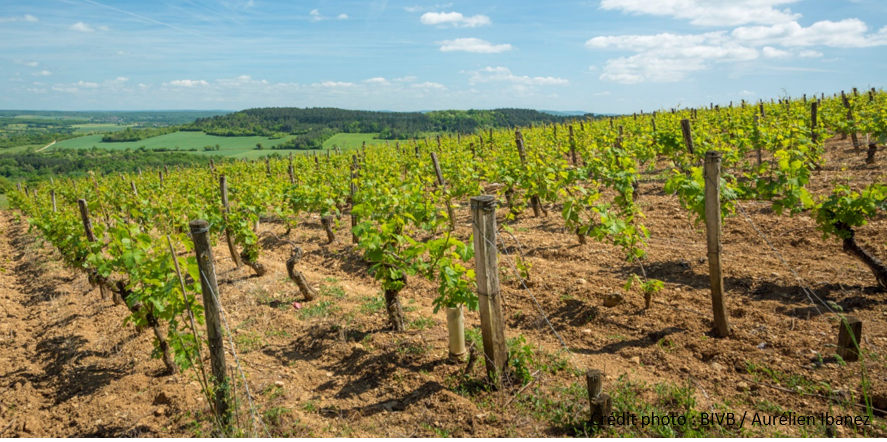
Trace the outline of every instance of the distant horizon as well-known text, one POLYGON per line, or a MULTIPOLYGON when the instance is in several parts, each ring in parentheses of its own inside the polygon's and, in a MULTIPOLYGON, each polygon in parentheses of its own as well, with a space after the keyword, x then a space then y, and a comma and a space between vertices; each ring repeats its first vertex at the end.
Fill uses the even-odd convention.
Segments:
MULTIPOLYGON (((376 112, 409 113, 417 112, 422 113, 453 110, 467 111, 474 110, 488 110, 505 109, 505 107, 491 108, 477 108, 461 109, 449 108, 445 109, 404 111, 346 108, 331 106, 264 106, 262 107, 256 107, 240 109, 135 109, 79 109, 75 110, 53 109, 24 109, 18 108, 0 109, 0 112, 233 112, 238 112, 250 109, 273 108, 333 108, 345 110, 376 112)), ((599 114, 596 112, 573 110, 559 110, 545 109, 523 108, 518 107, 513 109, 519 109, 534 110, 540 112, 554 112, 571 113, 578 112, 599 114)))

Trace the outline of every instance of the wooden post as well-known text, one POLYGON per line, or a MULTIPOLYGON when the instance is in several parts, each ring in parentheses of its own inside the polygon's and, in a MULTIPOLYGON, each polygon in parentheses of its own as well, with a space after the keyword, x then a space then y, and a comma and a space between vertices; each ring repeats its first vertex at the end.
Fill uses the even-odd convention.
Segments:
POLYGON ((593 427, 605 428, 609 425, 607 419, 612 412, 612 402, 609 395, 602 393, 603 379, 603 374, 600 370, 594 369, 590 369, 586 371, 586 379, 589 398, 591 423, 593 427))
POLYGON ((163 171, 158 171, 159 181, 160 185, 162 186, 164 183, 164 175, 163 171))
POLYGON ((764 118, 765 116, 764 104, 762 100, 759 105, 760 115, 761 118, 764 118))
POLYGON ((861 345, 862 321, 856 317, 847 315, 849 316, 843 316, 839 326, 838 343, 837 348, 838 354, 845 362, 852 362, 858 360, 859 356, 859 349, 861 345))
POLYGON ((271 170, 270 161, 270 157, 266 157, 265 160, 266 170, 266 174, 270 179, 271 175, 271 170))
POLYGON ((721 151, 706 151, 704 176, 705 184, 705 218, 707 230, 708 259, 709 263, 711 292, 715 327, 719 336, 724 337, 730 335, 730 326, 724 299, 723 281, 721 261, 721 228, 720 183, 721 151))
POLYGON ((576 142, 575 142, 573 126, 571 124, 569 127, 569 141, 571 158, 573 166, 577 166, 576 142))
MULTIPOLYGON (((526 168, 526 155, 524 141, 521 133, 519 129, 515 131, 515 139, 521 163, 526 168)), ((542 208, 538 196, 534 195, 530 195, 529 198, 531 207, 534 213, 534 217, 540 217, 542 213, 542 208)))
POLYGON ((682 119, 680 123, 685 144, 687 149, 690 154, 695 154, 690 123, 689 119, 682 119))
POLYGON ((230 417, 228 409, 228 392, 229 384, 225 359, 223 341, 223 330, 221 326, 219 294, 212 250, 208 236, 209 222, 202 220, 194 220, 189 223, 199 270, 205 320, 207 328, 207 338, 210 352, 212 373, 215 386, 215 408, 222 425, 227 425, 230 417))
POLYGON ((441 188, 442 195, 444 196, 445 203, 449 219, 450 228, 451 232, 455 230, 455 215, 450 202, 445 180, 444 180, 436 153, 432 152, 431 156, 438 183, 441 188))
POLYGON ((496 198, 491 194, 470 198, 470 208, 472 216, 476 269, 476 277, 485 361, 487 372, 494 385, 501 386, 501 378, 507 364, 507 353, 504 329, 505 323, 502 312, 498 270, 496 216, 496 198))
POLYGON ((293 164, 290 163, 288 166, 288 172, 291 185, 296 185, 294 173, 294 168, 293 164))
POLYGON ((228 248, 237 269, 239 269, 242 265, 242 261, 234 243, 231 230, 227 225, 228 221, 229 207, 228 199, 227 180, 225 175, 221 175, 219 179, 220 181, 220 187, 223 219, 226 225, 225 231, 228 248))
POLYGON ((817 126, 818 108, 818 103, 814 101, 811 105, 811 134, 812 140, 815 144, 817 141, 817 134, 816 130, 817 126))
POLYGON ((354 228, 358 225, 358 220, 354 212, 355 198, 357 190, 357 159, 356 155, 352 155, 353 161, 351 166, 350 181, 351 210, 352 240, 352 244, 358 244, 359 240, 357 236, 354 232, 354 228))
POLYGON ((50 191, 53 214, 57 212, 56 197, 55 191, 56 190, 52 189, 50 191))
POLYGON ((756 138, 756 150, 757 162, 758 166, 762 165, 762 155, 760 143, 760 139, 757 139, 760 135, 759 124, 759 116, 755 115, 754 118, 754 134, 756 138))
POLYGON ((86 201, 83 199, 78 199, 78 204, 83 224, 88 241, 95 242, 96 238, 94 234, 93 229, 89 215, 89 212, 86 201))

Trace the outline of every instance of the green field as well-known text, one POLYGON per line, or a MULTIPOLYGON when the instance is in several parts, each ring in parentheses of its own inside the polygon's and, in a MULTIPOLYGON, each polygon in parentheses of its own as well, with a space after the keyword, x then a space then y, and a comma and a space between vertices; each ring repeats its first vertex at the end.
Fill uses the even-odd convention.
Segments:
POLYGON ((341 149, 361 148, 363 142, 370 144, 384 144, 386 140, 381 140, 377 139, 378 133, 338 133, 323 143, 323 149, 331 149, 337 146, 341 149))
MULTIPOLYGON (((184 131, 133 142, 122 142, 106 143, 101 141, 102 135, 91 135, 59 142, 46 150, 71 149, 88 149, 94 147, 116 150, 129 149, 135 150, 142 146, 147 149, 166 148, 184 151, 195 148, 194 154, 228 156, 238 158, 256 158, 268 155, 275 152, 287 156, 289 152, 300 153, 312 153, 314 150, 272 150, 271 148, 291 138, 273 139, 258 136, 248 137, 221 137, 209 135, 201 132, 188 132, 184 131), (217 151, 203 151, 204 146, 215 146, 217 143, 221 149, 217 151), (256 150, 256 143, 262 143, 264 150, 256 150)), ((331 149, 337 146, 341 149, 359 148, 363 142, 370 144, 381 144, 386 142, 375 138, 379 134, 371 133, 345 134, 341 133, 333 136, 324 143, 323 149, 331 149)), ((126 127, 107 124, 90 124, 77 127, 109 127, 122 129, 126 127)))
POLYGON ((222 137, 207 135, 201 132, 177 132, 134 142, 122 142, 106 143, 101 141, 102 135, 91 135, 63 141, 52 146, 47 150, 70 149, 88 149, 94 147, 116 150, 129 149, 135 150, 142 146, 148 149, 165 148, 186 151, 193 148, 198 150, 189 153, 207 155, 228 156, 238 158, 256 158, 268 155, 275 152, 286 156, 291 152, 299 153, 312 152, 308 151, 271 150, 271 148, 291 138, 273 139, 258 136, 250 137, 222 137), (215 146, 217 143, 221 149, 217 151, 204 151, 203 146, 215 146), (262 143, 264 150, 256 150, 256 143, 262 143))
POLYGON ((131 125, 121 125, 106 123, 108 124, 95 123, 97 124, 84 124, 72 125, 72 127, 76 128, 76 133, 86 133, 115 132, 120 131, 133 126, 131 125))

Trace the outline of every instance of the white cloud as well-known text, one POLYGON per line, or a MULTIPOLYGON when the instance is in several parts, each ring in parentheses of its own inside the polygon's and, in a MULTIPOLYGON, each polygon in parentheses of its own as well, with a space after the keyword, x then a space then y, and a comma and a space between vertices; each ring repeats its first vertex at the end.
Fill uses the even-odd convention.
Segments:
POLYGON ((734 26, 753 23, 773 25, 799 19, 801 14, 792 13, 790 9, 777 9, 778 6, 797 2, 801 0, 655 0, 602 0, 601 8, 607 10, 620 10, 627 13, 642 14, 661 16, 669 16, 679 19, 690 20, 691 24, 702 26, 734 26))
POLYGON ((749 44, 762 45, 779 45, 787 47, 825 46, 843 48, 860 48, 887 45, 887 27, 882 28, 877 34, 867 34, 868 26, 858 18, 842 20, 838 22, 826 21, 817 22, 806 28, 795 21, 769 26, 762 26, 740 27, 732 31, 731 36, 738 40, 749 44))
POLYGON ((32 75, 37 76, 49 76, 53 73, 47 70, 43 70, 38 72, 32 73, 32 75))
POLYGON ((69 29, 75 31, 79 32, 88 33, 95 32, 95 29, 83 22, 78 22, 73 25, 69 27, 69 29))
POLYGON ((667 33, 656 35, 637 35, 596 37, 586 42, 587 47, 597 49, 614 48, 638 53, 636 55, 608 60, 600 77, 601 80, 629 84, 645 82, 676 82, 684 80, 689 73, 707 69, 711 62, 744 61, 757 59, 759 54, 756 49, 740 45, 734 42, 723 32, 681 35, 667 33))
POLYGON ((589 71, 592 72, 599 70, 597 69, 599 68, 595 65, 590 65, 588 68, 589 71))
POLYGON ((121 76, 122 77, 117 77, 116 81, 121 82, 125 82, 129 81, 129 78, 121 76))
POLYGON ((566 85, 570 82, 565 79, 553 77, 539 77, 520 76, 514 75, 507 67, 487 67, 478 71, 470 72, 472 74, 469 80, 470 84, 489 82, 510 83, 521 85, 566 85))
POLYGON ((766 58, 789 58, 792 54, 788 51, 778 49, 768 46, 767 46, 762 49, 762 55, 766 58))
POLYGON ((813 50, 804 50, 799 53, 799 56, 803 58, 819 58, 823 56, 824 55, 820 52, 813 50))
POLYGON ((98 83, 90 82, 78 81, 78 82, 74 84, 74 85, 78 87, 94 89, 99 87, 98 83))
POLYGON ((350 82, 339 82, 329 81, 325 81, 318 84, 315 84, 315 86, 328 87, 326 88, 347 87, 351 87, 355 86, 355 84, 350 82))
POLYGON ((185 79, 183 80, 175 80, 168 83, 163 83, 164 86, 188 87, 207 86, 210 84, 204 80, 195 80, 185 79))
POLYGON ((751 91, 745 90, 742 91, 737 94, 741 96, 752 96, 756 95, 756 93, 751 91))
MULTIPOLYGON (((318 9, 314 9, 309 12, 310 19, 311 17, 311 22, 317 22, 330 19, 330 17, 327 17, 321 14, 318 9)), ((348 14, 342 13, 335 18, 339 20, 344 20, 348 19, 348 14)))
POLYGON ((611 92, 607 91, 602 92, 594 93, 593 96, 607 96, 611 95, 611 92))
POLYGON ((435 89, 442 90, 447 88, 442 84, 433 82, 424 82, 422 83, 412 84, 411 87, 416 88, 431 89, 435 89))
POLYGON ((375 77, 373 78, 367 79, 363 81, 364 83, 382 85, 386 85, 391 84, 385 78, 381 77, 375 77))
POLYGON ((53 86, 52 90, 60 92, 71 93, 75 93, 79 92, 79 89, 75 87, 54 86, 53 86))
POLYGON ((28 88, 26 89, 28 92, 37 93, 46 93, 48 89, 44 88, 28 88))
POLYGON ((403 76, 405 77, 396 78, 393 80, 394 82, 405 83, 413 82, 419 79, 415 76, 403 76))
POLYGON ((98 30, 103 31, 110 31, 110 28, 107 26, 100 26, 99 25, 98 30))
POLYGON ((435 44, 441 44, 440 51, 444 52, 461 51, 476 53, 499 53, 511 50, 512 46, 509 44, 493 44, 487 41, 476 38, 459 38, 452 40, 444 40, 435 44))
POLYGON ((37 22, 38 18, 32 15, 27 14, 20 17, 16 16, 4 17, 0 17, 0 23, 17 22, 37 22))
POLYGON ((488 16, 482 15, 478 15, 467 17, 460 13, 456 12, 427 12, 420 17, 420 23, 428 25, 434 25, 442 27, 450 26, 457 27, 463 27, 470 28, 492 24, 488 16))

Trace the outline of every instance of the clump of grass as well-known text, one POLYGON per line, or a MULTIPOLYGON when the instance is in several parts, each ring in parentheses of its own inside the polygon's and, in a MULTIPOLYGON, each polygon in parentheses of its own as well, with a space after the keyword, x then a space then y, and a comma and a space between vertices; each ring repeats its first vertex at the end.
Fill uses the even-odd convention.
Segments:
POLYGON ((327 300, 323 300, 304 308, 299 311, 299 315, 301 319, 305 319, 319 317, 326 317, 340 308, 333 306, 332 301, 327 300))
POLYGON ((259 334, 251 332, 246 333, 239 333, 234 339, 236 345, 238 350, 243 353, 248 353, 262 348, 265 344, 262 338, 259 334))
POLYGON ((363 301, 360 307, 360 312, 364 314, 372 314, 381 311, 385 308, 385 299, 381 296, 374 296, 370 297, 365 297, 361 300, 363 301))

